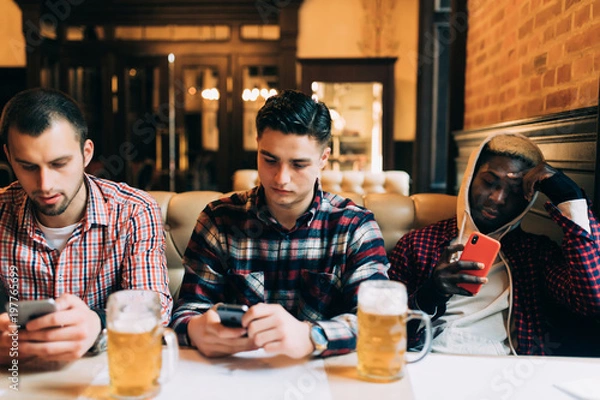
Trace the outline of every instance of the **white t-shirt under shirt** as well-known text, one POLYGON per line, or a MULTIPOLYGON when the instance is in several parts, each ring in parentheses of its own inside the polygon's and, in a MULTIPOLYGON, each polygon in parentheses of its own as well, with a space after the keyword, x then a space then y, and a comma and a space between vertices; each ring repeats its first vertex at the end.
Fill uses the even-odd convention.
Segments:
POLYGON ((37 223, 44 235, 50 247, 62 251, 65 247, 69 238, 70 238, 76 227, 78 223, 59 228, 53 228, 47 227, 41 224, 38 219, 37 223))

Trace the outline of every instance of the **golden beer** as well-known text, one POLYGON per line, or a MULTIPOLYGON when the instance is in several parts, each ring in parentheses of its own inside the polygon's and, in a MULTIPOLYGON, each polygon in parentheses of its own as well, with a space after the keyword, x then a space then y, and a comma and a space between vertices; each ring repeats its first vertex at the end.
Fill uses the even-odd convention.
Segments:
POLYGON ((358 362, 357 369, 359 375, 369 380, 388 381, 399 379, 404 376, 404 367, 406 363, 416 362, 424 358, 431 348, 432 334, 430 318, 421 311, 409 310, 407 304, 407 294, 406 287, 400 282, 384 280, 371 280, 360 283, 358 294, 358 326, 357 349, 358 362), (406 360, 405 356, 407 344, 407 322, 413 319, 420 319, 425 325, 425 343, 422 350, 411 360, 406 360))
POLYGON ((402 378, 404 371, 406 344, 406 315, 384 315, 363 311, 359 306, 358 319, 359 332, 357 344, 358 362, 358 372, 362 377, 381 380, 390 380, 402 378))
POLYGON ((108 353, 111 396, 119 398, 146 398, 159 392, 159 379, 161 368, 162 334, 158 325, 152 331, 137 333, 120 332, 108 329, 108 353))
POLYGON ((163 327, 161 321, 161 305, 158 293, 144 290, 123 290, 110 294, 107 305, 108 359, 111 398, 135 400, 152 398, 159 393, 161 382, 166 382, 174 373, 178 358, 178 349, 177 338, 174 332, 170 329, 163 327), (166 352, 163 360, 163 338, 166 344, 166 352))

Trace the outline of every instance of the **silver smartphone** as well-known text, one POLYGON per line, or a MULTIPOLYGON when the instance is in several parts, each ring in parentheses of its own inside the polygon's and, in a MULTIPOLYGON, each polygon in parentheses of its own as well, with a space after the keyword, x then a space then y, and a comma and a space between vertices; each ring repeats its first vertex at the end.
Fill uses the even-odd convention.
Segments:
POLYGON ((248 309, 248 306, 244 305, 224 304, 222 303, 217 305, 216 311, 220 318, 222 325, 229 327, 241 327, 242 325, 241 321, 243 316, 248 309))
POLYGON ((9 310, 9 305, 7 302, 6 308, 10 318, 16 317, 17 321, 17 325, 23 327, 30 321, 34 319, 57 311, 56 304, 54 299, 45 299, 43 300, 37 300, 21 301, 12 303, 12 310, 9 310))

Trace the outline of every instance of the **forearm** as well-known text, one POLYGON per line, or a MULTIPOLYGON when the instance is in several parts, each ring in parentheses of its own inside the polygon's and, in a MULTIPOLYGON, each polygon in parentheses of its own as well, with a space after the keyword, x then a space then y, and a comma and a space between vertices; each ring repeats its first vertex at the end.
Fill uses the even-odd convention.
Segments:
POLYGON ((591 233, 590 221, 588 216, 589 212, 588 205, 586 199, 578 199, 564 202, 557 205, 557 207, 565 217, 572 221, 578 225, 587 232, 591 233))
MULTIPOLYGON (((554 256, 548 256, 548 265, 543 265, 546 269, 546 284, 550 292, 558 302, 565 305, 574 312, 584 315, 600 315, 600 227, 596 218, 591 210, 588 210, 588 219, 590 226, 590 232, 561 213, 560 209, 552 204, 547 204, 546 208, 552 218, 562 229, 565 234, 560 249, 554 246, 558 254, 554 256)), ((550 250, 542 250, 545 255, 552 254, 550 250)))
POLYGON ((188 249, 184 262, 186 266, 186 271, 184 275, 178 301, 171 320, 171 325, 177 334, 181 345, 191 345, 187 333, 189 320, 194 316, 203 314, 215 304, 224 300, 224 296, 225 280, 222 274, 205 264, 199 265, 190 258, 191 254, 188 249))

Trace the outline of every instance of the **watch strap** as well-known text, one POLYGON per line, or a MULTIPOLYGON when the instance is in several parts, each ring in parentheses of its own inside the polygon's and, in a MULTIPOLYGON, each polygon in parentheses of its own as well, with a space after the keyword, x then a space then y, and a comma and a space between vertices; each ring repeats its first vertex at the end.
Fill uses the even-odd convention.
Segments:
POLYGON ((107 329, 105 328, 101 330, 94 343, 88 351, 87 354, 92 355, 96 355, 106 351, 107 349, 107 344, 108 340, 107 335, 107 329))

